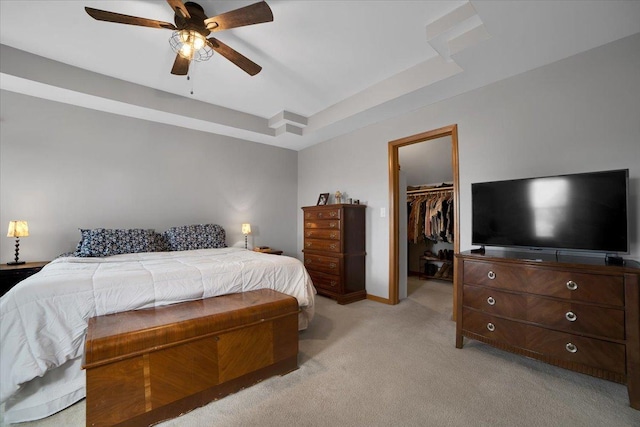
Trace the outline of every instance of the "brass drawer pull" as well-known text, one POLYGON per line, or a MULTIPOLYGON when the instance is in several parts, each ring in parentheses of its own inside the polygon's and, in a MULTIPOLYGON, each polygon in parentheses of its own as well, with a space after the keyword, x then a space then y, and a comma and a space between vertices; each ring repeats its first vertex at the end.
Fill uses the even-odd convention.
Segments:
POLYGON ((311 237, 312 233, 313 232, 307 232, 306 235, 307 237, 311 237))
POLYGON ((577 346, 570 342, 565 345, 566 350, 571 353, 576 353, 578 349, 577 350, 577 346))
POLYGON ((572 311, 568 311, 565 315, 566 319, 571 322, 575 322, 577 320, 577 316, 572 311))
POLYGON ((487 325, 487 329, 491 332, 495 331, 495 325, 493 323, 489 322, 487 325))
POLYGON ((312 260, 310 259, 305 259, 305 264, 311 264, 312 262, 312 260))
POLYGON ((492 306, 495 305, 496 302, 494 298, 490 296, 490 297, 487 298, 487 303, 492 306))
POLYGON ((492 280, 493 280, 497 277, 496 276, 495 272, 491 271, 489 271, 487 275, 488 278, 492 280))
POLYGON ((311 242, 307 242, 306 245, 306 247, 311 247, 312 245, 312 243, 311 242))
POLYGON ((330 214, 331 217, 335 217, 337 214, 337 212, 336 211, 332 211, 330 214))
POLYGON ((334 222, 330 223, 330 228, 335 228, 336 227, 336 223, 332 223, 334 222))
POLYGON ((336 264, 335 263, 331 263, 330 262, 329 267, 332 269, 336 268, 336 264))
POLYGON ((330 282, 331 287, 332 286, 333 287, 337 285, 337 282, 333 280, 330 282))
POLYGON ((333 250, 337 249, 336 248, 336 245, 334 244, 332 244, 328 247, 333 250))
POLYGON ((335 239, 337 235, 335 234, 337 233, 331 233, 330 236, 330 238, 335 239))
POLYGON ((574 291, 578 289, 578 286, 576 282, 569 280, 566 284, 566 286, 569 290, 574 291))
POLYGON ((323 217, 323 213, 322 212, 318 212, 317 216, 320 218, 323 217))

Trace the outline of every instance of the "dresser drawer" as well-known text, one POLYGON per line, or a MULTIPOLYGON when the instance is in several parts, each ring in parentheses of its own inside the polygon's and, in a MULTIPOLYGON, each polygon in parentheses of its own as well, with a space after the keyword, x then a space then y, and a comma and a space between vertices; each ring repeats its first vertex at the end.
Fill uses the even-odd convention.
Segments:
POLYGON ((304 258, 304 263, 307 270, 312 271, 319 271, 331 274, 340 275, 340 259, 338 258, 324 256, 305 253, 304 258))
POLYGON ((527 348, 532 351, 569 362, 577 363, 621 374, 625 374, 625 345, 550 330, 543 328, 531 326, 527 334, 527 348))
POLYGON ((490 288, 479 286, 465 285, 463 290, 464 294, 463 300, 464 305, 473 308, 484 311, 486 313, 524 320, 526 314, 527 300, 525 295, 505 292, 490 288))
POLYGON ((341 227, 341 220, 306 220, 304 223, 305 230, 314 229, 335 229, 339 230, 341 227))
POLYGON ((304 233, 304 237, 307 238, 321 239, 338 240, 340 239, 340 231, 336 229, 324 229, 316 228, 314 229, 305 229, 304 233))
POLYGON ((540 324, 555 329, 571 333, 596 335, 605 338, 624 340, 625 336, 625 329, 624 310, 556 300, 532 296, 528 296, 527 313, 526 317, 528 321, 540 324))
POLYGON ((552 330, 511 320, 504 319, 464 307, 463 312, 463 330, 479 335, 497 342, 525 349, 539 354, 569 362, 582 364, 588 366, 622 374, 625 372, 625 345, 552 330))
POLYGON ((625 334, 624 325, 624 313, 623 309, 607 308, 567 301, 563 301, 526 294, 516 294, 482 286, 464 285, 464 305, 490 314, 503 316, 535 323, 555 329, 573 333, 584 333, 614 339, 624 339, 625 334))
POLYGON ((339 207, 334 209, 328 209, 309 211, 305 212, 304 218, 305 220, 310 219, 340 219, 340 211, 339 207))
POLYGON ((310 270, 309 269, 309 273, 313 282, 314 286, 318 288, 336 292, 342 292, 343 288, 339 275, 332 275, 316 271, 310 270))
POLYGON ((489 314, 463 307, 463 330, 471 332, 489 339, 501 342, 508 343, 513 346, 518 347, 525 348, 526 340, 526 325, 515 321, 508 320, 493 316, 489 314))
POLYGON ((317 239, 312 239, 304 238, 304 250, 313 250, 327 252, 333 252, 337 253, 341 252, 341 246, 340 241, 327 240, 317 239))
POLYGON ((619 276, 600 274, 591 274, 568 271, 561 271, 531 266, 514 265, 486 262, 464 261, 464 284, 480 285, 555 297, 569 300, 582 301, 624 307, 624 293, 623 278, 619 276))

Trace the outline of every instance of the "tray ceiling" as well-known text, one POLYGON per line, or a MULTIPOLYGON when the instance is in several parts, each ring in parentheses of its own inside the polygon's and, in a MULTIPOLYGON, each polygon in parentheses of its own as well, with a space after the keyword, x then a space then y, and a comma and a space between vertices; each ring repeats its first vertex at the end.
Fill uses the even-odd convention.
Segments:
MULTIPOLYGON (((0 1, 1 89, 96 109, 297 150, 387 118, 392 117, 616 40, 640 32, 640 2, 626 1, 313 1, 268 0, 274 16, 273 22, 219 32, 216 37, 264 67, 258 75, 251 77, 220 56, 191 66, 190 79, 169 74, 175 57, 168 43, 171 31, 95 21, 84 12, 84 6, 173 23, 173 12, 165 1, 5 1, 0 1)), ((255 1, 200 1, 208 17, 251 4, 255 1)))

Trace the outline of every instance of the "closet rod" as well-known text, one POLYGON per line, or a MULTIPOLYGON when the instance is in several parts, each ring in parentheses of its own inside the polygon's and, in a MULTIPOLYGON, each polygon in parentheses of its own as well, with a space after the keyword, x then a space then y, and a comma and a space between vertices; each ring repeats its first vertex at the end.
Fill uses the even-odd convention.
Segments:
POLYGON ((409 190, 407 191, 407 195, 417 195, 435 193, 439 192, 443 192, 452 193, 453 191, 453 187, 435 187, 437 188, 433 188, 414 190, 409 190))

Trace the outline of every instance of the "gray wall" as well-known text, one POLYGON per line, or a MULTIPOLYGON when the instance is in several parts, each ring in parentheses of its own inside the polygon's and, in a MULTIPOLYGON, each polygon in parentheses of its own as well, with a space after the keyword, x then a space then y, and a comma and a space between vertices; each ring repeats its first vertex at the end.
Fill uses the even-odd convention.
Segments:
MULTIPOLYGON (((319 192, 340 189, 367 204, 367 293, 388 298, 389 218, 381 216, 381 208, 389 208, 388 147, 389 141, 453 124, 458 124, 460 187, 460 241, 462 250, 471 249, 471 233, 470 186, 473 182, 623 168, 630 169, 630 216, 631 258, 640 258, 639 236, 640 214, 640 34, 638 34, 421 109, 409 114, 382 122, 303 150, 299 154, 299 205, 314 204, 319 192)), ((302 241, 299 215, 298 241, 299 249, 302 241)))
MULTIPOLYGON (((21 259, 27 261, 48 260, 63 252, 73 250, 80 237, 77 228, 154 228, 161 232, 172 226, 202 223, 218 223, 227 230, 227 245, 244 246, 244 238, 240 231, 242 222, 250 222, 254 235, 249 237, 249 245, 270 245, 292 255, 296 253, 297 182, 297 152, 241 140, 120 116, 2 91, 1 95, 0 158, 0 229, 4 237, 9 220, 22 219, 29 221, 30 236, 21 239, 21 259)), ((13 259, 14 239, 3 237, 0 241, 0 259, 3 264, 13 259)))
POLYGON ((408 186, 417 186, 427 184, 438 185, 444 182, 453 183, 452 150, 452 144, 450 135, 445 137, 405 146, 399 147, 398 152, 398 158, 401 169, 406 172, 408 186))

